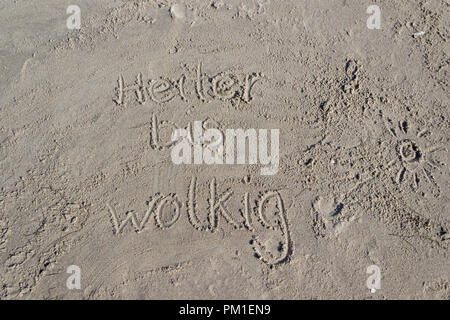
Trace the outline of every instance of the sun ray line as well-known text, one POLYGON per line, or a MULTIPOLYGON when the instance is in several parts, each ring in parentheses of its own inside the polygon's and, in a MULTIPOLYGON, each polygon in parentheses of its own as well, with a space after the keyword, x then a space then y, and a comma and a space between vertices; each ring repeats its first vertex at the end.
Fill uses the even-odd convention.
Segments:
POLYGON ((413 176, 413 180, 415 189, 419 188, 418 187, 418 177, 416 171, 413 176))
POLYGON ((391 161, 387 163, 385 169, 389 169, 391 167, 396 163, 397 159, 395 159, 391 160, 391 161))
POLYGON ((396 178, 397 185, 398 184, 400 184, 403 179, 403 176, 406 170, 405 166, 404 168, 403 166, 398 172, 396 178))
POLYGON ((419 138, 426 134, 430 132, 428 129, 425 129, 421 130, 421 131, 417 133, 417 137, 419 138))
POLYGON ((389 127, 389 126, 386 119, 382 119, 385 121, 383 121, 385 126, 387 130, 393 137, 397 138, 397 136, 394 129, 389 127))
POLYGON ((429 160, 424 164, 427 164, 432 167, 436 169, 440 169, 441 167, 442 166, 438 164, 431 160, 429 160))
POLYGON ((438 147, 432 147, 428 149, 425 150, 426 153, 433 153, 441 150, 445 150, 447 151, 449 150, 445 147, 440 146, 438 147))
POLYGON ((432 183, 431 179, 428 172, 425 170, 426 169, 422 167, 422 171, 424 172, 425 176, 429 183, 432 183))

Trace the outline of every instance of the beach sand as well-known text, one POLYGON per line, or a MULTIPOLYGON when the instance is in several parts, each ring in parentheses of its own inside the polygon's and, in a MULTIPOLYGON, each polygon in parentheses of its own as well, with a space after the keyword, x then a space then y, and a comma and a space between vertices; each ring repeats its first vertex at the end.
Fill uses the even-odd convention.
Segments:
POLYGON ((257 0, 172 1, 168 0, 42 0, 10 1, 0 3, 0 300, 9 299, 450 299, 449 218, 449 0, 406 1, 310 0, 289 1, 257 0), (224 132, 229 129, 279 130, 279 163, 275 174, 261 175, 262 164, 174 164, 171 138, 174 128, 192 130, 195 123, 224 132), (381 9, 381 28, 368 28, 368 6, 375 4, 381 9), (70 5, 79 6, 81 29, 69 29, 77 11, 66 12, 70 5), (373 291, 368 283, 374 275, 380 279, 373 291), (79 286, 70 279, 77 272, 81 276, 79 286))

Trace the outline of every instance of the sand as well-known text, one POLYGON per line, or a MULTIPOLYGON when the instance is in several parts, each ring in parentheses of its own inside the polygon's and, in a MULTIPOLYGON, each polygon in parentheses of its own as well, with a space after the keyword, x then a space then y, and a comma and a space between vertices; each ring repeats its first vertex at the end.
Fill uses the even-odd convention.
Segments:
POLYGON ((172 1, 168 0, 33 0, 21 1, 3 0, 0 7, 0 299, 450 299, 449 223, 449 0, 402 1, 314 0, 285 1, 263 0, 172 1), (274 175, 261 175, 261 164, 174 164, 171 158, 171 132, 176 128, 191 128, 197 120, 206 129, 279 129, 279 167, 274 175), (369 29, 367 8, 374 3, 381 9, 381 29, 369 29), (80 6, 81 29, 68 30, 68 5, 80 6), (374 265, 380 275, 377 289, 367 286, 374 265), (68 270, 79 270, 80 287, 70 280, 68 270))

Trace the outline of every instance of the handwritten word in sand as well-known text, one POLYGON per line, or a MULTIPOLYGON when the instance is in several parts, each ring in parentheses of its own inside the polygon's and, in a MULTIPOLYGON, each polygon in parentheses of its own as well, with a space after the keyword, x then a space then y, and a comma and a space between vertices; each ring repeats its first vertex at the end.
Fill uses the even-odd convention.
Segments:
POLYGON ((200 232, 216 232, 222 220, 236 230, 242 230, 251 234, 250 244, 254 251, 254 256, 269 265, 276 265, 287 261, 292 250, 291 242, 286 213, 281 195, 276 191, 260 192, 253 205, 251 205, 251 196, 248 191, 239 197, 242 201, 242 208, 232 214, 227 206, 227 202, 235 195, 232 188, 228 188, 222 193, 218 194, 216 179, 212 178, 209 184, 209 195, 206 200, 208 208, 207 217, 200 217, 198 208, 199 202, 197 178, 192 177, 187 193, 188 199, 183 202, 178 195, 173 193, 165 195, 158 193, 153 195, 148 202, 148 209, 142 216, 131 210, 122 215, 118 215, 114 207, 110 203, 108 206, 115 234, 119 235, 125 233, 126 229, 140 233, 149 229, 147 225, 152 218, 158 228, 164 230, 171 228, 179 221, 181 213, 184 209, 190 225, 200 232), (263 234, 271 234, 266 241, 261 240, 263 234))
POLYGON ((150 133, 150 147, 155 150, 159 150, 170 149, 173 163, 177 165, 185 164, 231 165, 235 164, 240 165, 260 163, 263 167, 260 169, 261 175, 273 175, 278 172, 279 162, 279 129, 274 129, 269 130, 263 129, 257 131, 254 129, 245 130, 241 129, 221 129, 219 123, 211 119, 189 122, 186 127, 181 127, 175 123, 170 121, 163 121, 159 120, 155 113, 152 117, 150 133), (270 134, 270 149, 268 141, 268 131, 270 134), (191 147, 195 150, 191 153, 191 147))
POLYGON ((144 81, 142 73, 137 74, 135 81, 130 84, 125 83, 123 76, 121 74, 118 79, 118 84, 115 89, 116 95, 113 101, 118 105, 124 106, 126 102, 132 100, 142 104, 149 100, 159 103, 166 103, 176 98, 186 101, 192 96, 203 102, 215 99, 226 100, 240 100, 248 104, 252 99, 251 90, 257 81, 264 76, 260 73, 245 74, 241 76, 231 73, 221 72, 214 75, 205 74, 202 70, 202 65, 200 62, 197 67, 196 74, 190 77, 183 74, 177 79, 162 78, 152 79, 144 81))
POLYGON ((225 136, 221 130, 214 128, 204 130, 203 125, 203 121, 194 121, 194 130, 193 135, 186 129, 176 129, 172 135, 172 141, 178 142, 173 148, 171 154, 172 162, 177 165, 225 165, 244 164, 254 164, 269 165, 260 169, 262 175, 273 175, 278 172, 279 160, 279 129, 273 129, 269 130, 265 129, 226 129, 225 136), (269 133, 271 137, 270 150, 268 137, 269 133))

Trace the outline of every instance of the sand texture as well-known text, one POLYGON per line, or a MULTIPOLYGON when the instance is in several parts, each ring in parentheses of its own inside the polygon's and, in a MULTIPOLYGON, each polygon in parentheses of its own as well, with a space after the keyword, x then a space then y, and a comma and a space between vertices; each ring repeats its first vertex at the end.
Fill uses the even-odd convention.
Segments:
POLYGON ((448 0, 399 1, 321 0, 179 0, 1 0, 0 13, 0 300, 22 299, 450 299, 449 215, 449 59, 450 4, 448 0), (193 129, 195 121, 205 129, 279 129, 279 166, 275 175, 261 175, 262 164, 173 164, 171 134, 175 128, 193 129), (381 29, 368 29, 366 9, 373 3, 381 8, 381 29), (81 10, 81 29, 67 29, 67 6, 78 5, 81 10), (381 269, 381 289, 369 291, 367 268, 373 264, 381 269), (73 264, 81 270, 81 289, 67 288, 67 268, 73 264))

